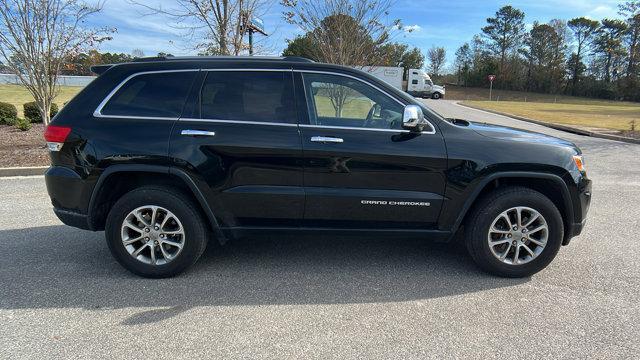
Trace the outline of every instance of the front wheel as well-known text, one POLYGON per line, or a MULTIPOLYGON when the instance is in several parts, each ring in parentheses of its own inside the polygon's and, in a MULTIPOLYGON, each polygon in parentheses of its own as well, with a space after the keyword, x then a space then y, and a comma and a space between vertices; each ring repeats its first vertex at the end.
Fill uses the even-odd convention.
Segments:
POLYGON ((539 192, 524 187, 510 187, 495 191, 482 198, 474 207, 465 225, 465 240, 469 253, 479 267, 495 275, 507 277, 523 277, 530 276, 544 269, 555 257, 561 245, 564 232, 561 214, 551 200, 539 192))
POLYGON ((436 92, 432 94, 432 99, 436 100, 441 99, 442 95, 440 93, 436 92))
POLYGON ((109 212, 105 229, 108 246, 112 254, 121 265, 137 275, 154 278, 167 277, 177 275, 196 262, 203 252, 206 246, 208 234, 203 217, 189 197, 178 191, 162 187, 143 187, 131 191, 118 200, 109 212))

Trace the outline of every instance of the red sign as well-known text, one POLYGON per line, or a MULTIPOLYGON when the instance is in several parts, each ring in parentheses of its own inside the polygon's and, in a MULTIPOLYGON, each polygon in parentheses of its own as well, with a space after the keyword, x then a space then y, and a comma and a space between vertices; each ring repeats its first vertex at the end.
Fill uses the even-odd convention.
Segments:
POLYGON ((488 75, 488 79, 491 83, 492 82, 495 80, 496 76, 497 75, 488 75))

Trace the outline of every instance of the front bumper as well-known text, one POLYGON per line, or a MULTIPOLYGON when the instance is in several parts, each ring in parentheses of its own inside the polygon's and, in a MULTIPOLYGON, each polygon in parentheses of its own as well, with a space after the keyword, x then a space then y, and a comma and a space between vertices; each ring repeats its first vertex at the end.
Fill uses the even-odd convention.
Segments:
POLYGON ((572 224, 572 226, 571 231, 573 236, 577 236, 581 234, 586 224, 587 219, 585 219, 581 222, 572 224))
POLYGON ((78 228, 85 230, 92 230, 89 225, 88 218, 86 214, 77 213, 72 211, 56 208, 54 208, 54 212, 58 219, 66 225, 78 228))
POLYGON ((573 200, 574 204, 574 220, 568 227, 564 238, 563 245, 568 245, 571 239, 572 238, 581 234, 586 224, 587 219, 587 215, 590 205, 592 194, 592 181, 585 176, 582 176, 578 182, 577 193, 573 200))

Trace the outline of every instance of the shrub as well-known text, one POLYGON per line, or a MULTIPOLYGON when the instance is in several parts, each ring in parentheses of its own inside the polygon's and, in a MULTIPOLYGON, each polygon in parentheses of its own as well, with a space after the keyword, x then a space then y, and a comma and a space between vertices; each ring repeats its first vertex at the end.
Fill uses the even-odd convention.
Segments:
MULTIPOLYGON (((42 119, 36 102, 28 102, 23 105, 24 114, 25 118, 29 120, 33 123, 41 123, 42 119)), ((51 105, 50 114, 50 118, 56 115, 58 111, 58 107, 55 103, 51 105)))
POLYGON ((28 102, 23 105, 23 107, 24 117, 32 122, 40 122, 42 121, 41 117, 40 112, 36 103, 37 102, 28 102))
POLYGON ((27 131, 31 129, 32 125, 30 121, 30 120, 23 118, 19 118, 18 120, 17 118, 16 126, 19 130, 23 131, 27 131))
POLYGON ((50 117, 52 118, 59 112, 59 108, 58 108, 57 104, 53 103, 51 105, 50 113, 50 117))
POLYGON ((15 126, 17 123, 18 122, 18 118, 16 117, 14 118, 9 118, 4 120, 5 124, 11 126, 15 126))
POLYGON ((13 122, 17 119, 17 110, 15 106, 11 104, 3 102, 0 102, 0 124, 9 124, 13 122))

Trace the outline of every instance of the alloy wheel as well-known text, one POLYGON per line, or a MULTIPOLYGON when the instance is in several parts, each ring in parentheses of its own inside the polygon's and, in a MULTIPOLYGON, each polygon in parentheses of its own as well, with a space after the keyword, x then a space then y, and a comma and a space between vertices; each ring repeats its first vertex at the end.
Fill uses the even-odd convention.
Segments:
POLYGON ((180 253, 184 247, 185 237, 184 229, 178 217, 168 210, 162 207, 151 205, 146 205, 137 208, 130 212, 125 218, 121 227, 121 235, 122 243, 128 253, 134 258, 146 264, 155 265, 163 265, 168 263, 175 259, 180 253))
POLYGON ((547 243, 549 235, 549 230, 548 225, 545 219, 537 210, 527 207, 513 207, 503 212, 496 217, 489 228, 487 239, 490 250, 495 257, 502 262, 512 265, 520 265, 528 263, 538 257, 543 251, 547 243))

